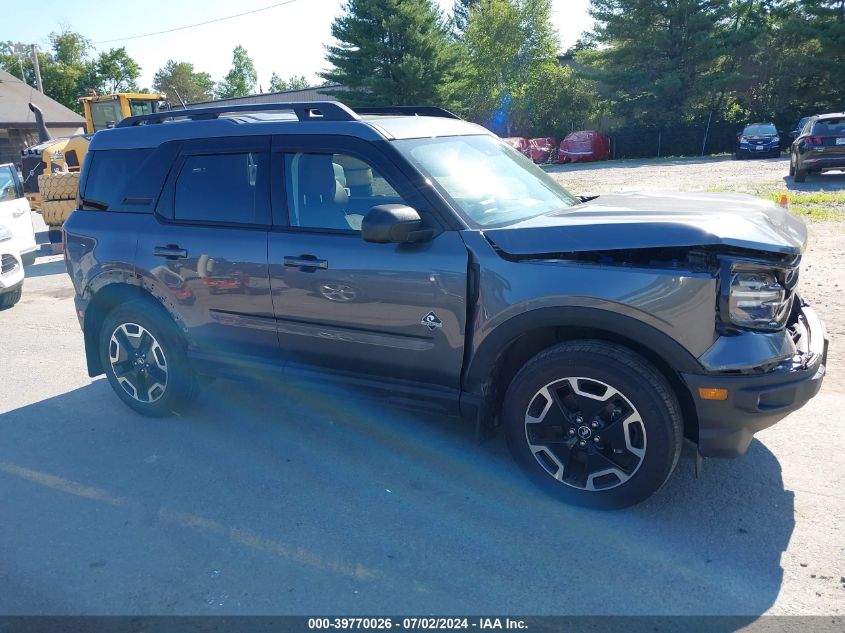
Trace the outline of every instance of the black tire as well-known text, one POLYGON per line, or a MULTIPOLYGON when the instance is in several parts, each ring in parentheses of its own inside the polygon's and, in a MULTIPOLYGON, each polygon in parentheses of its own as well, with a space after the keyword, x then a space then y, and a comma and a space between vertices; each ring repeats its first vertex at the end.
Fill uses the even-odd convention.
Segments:
POLYGON ((795 174, 794 155, 790 154, 789 176, 794 176, 795 174))
POLYGON ((795 183, 801 183, 805 182, 807 175, 807 170, 798 169, 796 165, 794 172, 793 178, 795 183))
POLYGON ((24 267, 28 267, 34 264, 38 254, 38 250, 37 249, 27 253, 21 255, 21 260, 24 267))
POLYGON ((738 150, 735 154, 735 160, 741 160, 743 159, 742 155, 738 150))
POLYGON ((0 310, 3 310, 11 308, 19 302, 22 296, 22 289, 23 285, 21 284, 16 289, 0 294, 0 310))
POLYGON ((126 405, 145 416, 162 417, 183 410, 196 398, 199 390, 199 382, 187 359, 184 340, 169 314, 152 300, 136 299, 119 305, 106 315, 99 335, 98 344, 100 359, 106 375, 114 391, 126 405), (140 354, 146 369, 141 376, 134 366, 140 354), (119 379, 116 368, 122 366, 126 370, 119 379), (148 345, 149 338, 140 332, 142 328, 152 339, 153 343, 148 345), (133 346, 136 332, 138 347, 133 346), (121 337, 118 333, 119 328, 124 328, 121 337), (133 396, 130 389, 141 395, 133 396), (113 354, 117 362, 112 362, 113 354))
POLYGON ((598 340, 563 342, 536 355, 516 374, 505 396, 502 415, 508 445, 516 462, 539 486, 569 503, 606 509, 624 508, 645 500, 664 484, 678 463, 683 439, 682 418, 678 401, 666 379, 646 360, 624 347, 598 340), (543 417, 540 424, 528 424, 529 416, 536 421, 543 417), (582 410, 590 419, 578 418, 582 410), (558 400, 549 400, 543 393, 547 393, 558 400), (599 393, 601 384, 608 389, 599 393), (537 439, 538 430, 544 437, 537 439))

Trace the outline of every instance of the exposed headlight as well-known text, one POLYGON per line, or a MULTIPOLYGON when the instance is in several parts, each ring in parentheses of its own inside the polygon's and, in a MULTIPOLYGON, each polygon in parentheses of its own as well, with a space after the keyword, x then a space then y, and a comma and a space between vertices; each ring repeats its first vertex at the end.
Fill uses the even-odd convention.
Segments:
POLYGON ((728 318, 734 325, 745 328, 765 330, 774 330, 782 328, 788 316, 791 296, 780 282, 775 272, 758 270, 732 270, 730 276, 730 284, 728 302, 728 318))
POLYGON ((740 143, 748 143, 749 141, 749 139, 748 138, 743 136, 743 137, 740 138, 740 143))
POLYGON ((6 226, 0 225, 0 242, 8 241, 8 240, 12 239, 13 235, 12 233, 6 226))

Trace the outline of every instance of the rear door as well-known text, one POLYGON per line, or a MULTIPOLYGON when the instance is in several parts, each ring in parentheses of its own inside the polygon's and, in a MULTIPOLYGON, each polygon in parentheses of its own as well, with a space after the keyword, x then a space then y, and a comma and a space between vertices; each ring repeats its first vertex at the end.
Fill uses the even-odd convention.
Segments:
POLYGON ((27 253, 33 251, 36 247, 34 232, 29 204, 24 195, 23 187, 16 168, 13 164, 0 165, 0 224, 5 226, 13 233, 13 247, 20 253, 27 253))
POLYGON ((244 137, 187 141, 181 145, 158 202, 155 213, 139 236, 136 259, 137 270, 161 293, 189 330, 193 354, 222 360, 246 357, 273 360, 278 358, 278 346, 270 291, 267 258, 267 238, 270 221, 269 176, 269 137, 244 137))
POLYGON ((465 330, 468 253, 457 231, 442 231, 429 202, 374 144, 342 137, 288 137, 273 138, 274 227, 269 236, 270 280, 281 348, 291 370, 307 365, 457 389, 459 385, 465 330), (439 231, 433 240, 416 244, 377 244, 364 242, 360 234, 360 221, 373 205, 404 203, 417 209, 428 224, 439 231))

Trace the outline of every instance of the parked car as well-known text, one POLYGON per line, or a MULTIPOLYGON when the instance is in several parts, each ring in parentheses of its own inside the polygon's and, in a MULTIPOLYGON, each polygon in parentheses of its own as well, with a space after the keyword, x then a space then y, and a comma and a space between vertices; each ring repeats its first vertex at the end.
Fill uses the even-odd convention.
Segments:
POLYGON ((549 162, 556 161, 557 140, 550 137, 529 139, 529 157, 535 163, 540 164, 544 164, 549 162))
POLYGON ((512 147, 524 155, 529 156, 530 151, 530 147, 529 142, 526 138, 520 137, 506 137, 501 140, 511 147, 512 147))
POLYGON ((35 260, 37 253, 37 247, 30 206, 25 196, 21 178, 14 164, 2 164, 0 168, 0 225, 4 225, 12 235, 11 247, 16 251, 25 266, 31 265, 35 260))
POLYGON ((15 305, 21 299, 24 276, 24 267, 20 257, 20 254, 15 245, 15 240, 12 232, 6 225, 0 224, 0 310, 8 309, 15 305))
POLYGON ((779 157, 781 152, 780 145, 781 140, 779 132, 773 123, 752 123, 745 126, 737 136, 736 159, 741 159, 747 157, 779 157))
POLYGON ((805 125, 812 117, 806 116, 800 119, 793 130, 789 132, 790 142, 794 141, 801 133, 805 125))
POLYGON ((586 162, 608 160, 611 156, 610 140, 608 136, 596 130, 584 130, 569 133, 560 144, 558 158, 558 163, 577 162, 586 162))
POLYGON ((581 199, 486 130, 439 109, 371 108, 360 114, 338 102, 213 106, 133 117, 94 135, 83 169, 79 205, 65 223, 66 257, 90 375, 105 374, 115 393, 127 406, 147 416, 162 416, 189 406, 206 377, 273 366, 289 380, 312 380, 322 399, 331 399, 335 388, 382 396, 375 403, 417 402, 439 415, 456 413, 474 422, 480 438, 502 429, 515 460, 538 484, 569 502, 608 508, 637 504, 660 488, 675 468, 685 438, 694 441, 701 456, 735 457, 745 452, 754 436, 815 396, 825 375, 827 338, 823 324, 796 290, 807 235, 803 221, 776 204, 746 195, 623 193, 581 199), (241 271, 250 282, 213 295, 203 285, 211 259, 241 271), (159 267, 177 272, 196 299, 187 305, 173 296, 185 287, 167 282, 159 267), (356 190, 343 186, 349 168, 358 170, 356 190), (246 293, 260 281, 269 292, 246 293))
POLYGON ((790 150, 790 165, 789 174, 794 177, 795 182, 804 182, 808 174, 820 174, 824 171, 845 169, 845 113, 831 113, 812 117, 805 125, 801 133, 792 144, 790 150))

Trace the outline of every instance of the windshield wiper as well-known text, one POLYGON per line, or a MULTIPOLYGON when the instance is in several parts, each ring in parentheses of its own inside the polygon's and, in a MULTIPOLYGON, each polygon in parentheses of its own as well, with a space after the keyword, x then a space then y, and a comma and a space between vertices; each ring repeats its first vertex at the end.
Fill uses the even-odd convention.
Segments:
POLYGON ((575 196, 583 203, 585 203, 598 198, 601 197, 598 195, 584 196, 578 195, 580 196, 575 196))
POLYGON ((87 198, 82 198, 81 201, 83 207, 90 207, 96 210, 107 210, 109 206, 108 204, 101 201, 96 200, 87 198))

